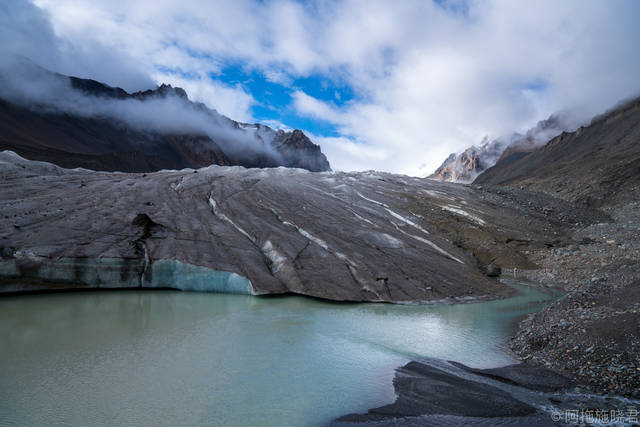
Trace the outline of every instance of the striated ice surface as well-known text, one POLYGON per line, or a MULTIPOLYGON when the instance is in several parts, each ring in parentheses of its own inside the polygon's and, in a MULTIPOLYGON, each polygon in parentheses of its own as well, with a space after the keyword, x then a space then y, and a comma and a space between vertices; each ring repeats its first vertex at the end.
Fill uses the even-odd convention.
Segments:
MULTIPOLYGON (((0 290, 120 287, 165 287, 201 291, 264 294, 296 293, 342 301, 428 301, 449 297, 502 294, 505 287, 483 276, 470 252, 454 243, 451 230, 479 232, 476 223, 460 220, 461 212, 481 217, 490 224, 510 213, 496 209, 475 194, 472 188, 375 172, 349 173, 313 173, 305 170, 281 168, 262 169, 210 166, 205 168, 139 174, 78 171, 27 160, 10 152, 0 152, 0 176, 5 184, 0 187, 0 203, 5 221, 0 222, 0 290), (444 204, 460 211, 442 210, 444 204)), ((535 227, 525 223, 510 227, 515 235, 535 227)))

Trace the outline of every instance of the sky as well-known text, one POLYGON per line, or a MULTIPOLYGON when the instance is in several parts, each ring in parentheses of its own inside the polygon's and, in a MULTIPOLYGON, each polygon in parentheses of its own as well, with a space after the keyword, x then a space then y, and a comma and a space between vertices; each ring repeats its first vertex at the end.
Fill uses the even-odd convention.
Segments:
POLYGON ((0 3, 0 51, 22 55, 53 71, 97 80, 132 91, 147 89, 164 82, 184 88, 192 100, 198 101, 237 121, 262 123, 281 129, 301 128, 326 154, 334 170, 378 170, 422 176, 434 171, 451 152, 457 152, 483 140, 523 132, 554 112, 563 112, 583 121, 640 92, 640 1, 608 0, 519 1, 479 0, 316 0, 234 0, 230 1, 184 0, 6 0, 0 3))

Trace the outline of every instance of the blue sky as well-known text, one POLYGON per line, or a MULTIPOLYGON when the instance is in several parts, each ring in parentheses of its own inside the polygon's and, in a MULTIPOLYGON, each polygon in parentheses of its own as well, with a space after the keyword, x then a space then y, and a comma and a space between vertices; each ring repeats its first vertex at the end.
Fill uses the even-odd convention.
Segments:
POLYGON ((0 4, 0 37, 5 43, 0 48, 26 56, 55 71, 94 79, 132 91, 166 83, 185 88, 190 98, 239 121, 265 123, 276 128, 301 128, 320 146, 335 170, 374 169, 423 176, 433 171, 452 152, 458 152, 486 137, 495 138, 525 131, 553 113, 564 112, 576 126, 625 98, 640 94, 640 2, 632 0, 541 0, 529 3, 509 0, 404 0, 396 3, 385 0, 238 0, 229 1, 185 0, 174 2, 112 0, 13 0, 0 4))
POLYGON ((354 91, 348 84, 317 74, 292 79, 283 84, 270 81, 260 70, 251 70, 238 63, 233 65, 226 65, 217 73, 212 73, 208 76, 213 80, 229 86, 240 86, 254 98, 256 102, 251 107, 251 115, 257 122, 274 121, 280 122, 287 127, 303 129, 315 135, 340 136, 336 126, 327 120, 315 119, 298 115, 292 105, 292 94, 296 91, 303 91, 307 94, 324 102, 332 104, 338 109, 354 99, 354 91))

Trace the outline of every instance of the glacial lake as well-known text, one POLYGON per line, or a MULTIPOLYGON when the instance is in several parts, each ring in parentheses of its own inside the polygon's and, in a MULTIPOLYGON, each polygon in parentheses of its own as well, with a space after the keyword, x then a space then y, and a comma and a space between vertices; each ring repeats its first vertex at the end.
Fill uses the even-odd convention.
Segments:
POLYGON ((517 318, 540 309, 554 297, 532 287, 514 284, 521 294, 509 299, 469 304, 414 306, 382 304, 338 304, 298 296, 266 297, 162 291, 108 291, 0 297, 0 426, 196 426, 229 425, 240 426, 325 425, 338 416, 394 402, 395 396, 392 384, 395 368, 424 356, 455 360, 476 367, 496 367, 515 362, 505 345, 517 318))

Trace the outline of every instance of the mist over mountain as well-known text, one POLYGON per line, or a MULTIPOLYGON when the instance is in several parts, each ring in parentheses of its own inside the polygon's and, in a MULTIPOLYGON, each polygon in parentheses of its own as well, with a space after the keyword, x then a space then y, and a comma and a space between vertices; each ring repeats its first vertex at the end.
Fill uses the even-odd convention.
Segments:
POLYGON ((526 152, 531 151, 545 144, 552 138, 567 130, 574 130, 580 122, 568 113, 558 113, 538 122, 534 127, 528 130, 524 134, 514 133, 508 137, 501 137, 494 139, 484 138, 478 146, 474 145, 459 153, 452 153, 433 174, 429 175, 429 178, 452 182, 467 183, 473 182, 476 177, 489 168, 505 156, 517 152, 526 152))
POLYGON ((571 201, 598 207, 607 204, 631 202, 637 200, 640 193, 640 97, 618 104, 604 113, 593 118, 588 124, 570 132, 563 132, 551 139, 547 143, 530 150, 507 149, 497 163, 485 171, 475 179, 474 184, 510 186, 543 192, 571 201))
POLYGON ((165 85, 149 90, 129 93, 122 89, 91 80, 66 76, 48 71, 21 57, 8 55, 0 62, 0 148, 13 150, 31 159, 50 161, 66 167, 82 167, 98 170, 150 171, 168 168, 200 167, 212 164, 252 167, 299 167, 314 171, 330 170, 329 164, 319 147, 311 142, 300 130, 286 132, 258 124, 239 123, 222 115, 200 103, 191 102, 184 90, 165 85))

